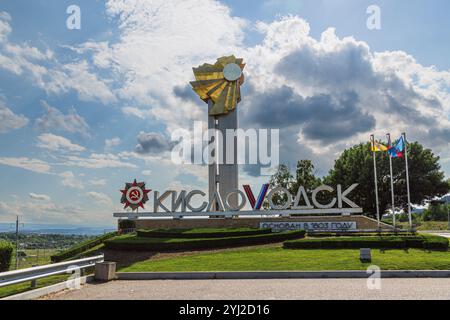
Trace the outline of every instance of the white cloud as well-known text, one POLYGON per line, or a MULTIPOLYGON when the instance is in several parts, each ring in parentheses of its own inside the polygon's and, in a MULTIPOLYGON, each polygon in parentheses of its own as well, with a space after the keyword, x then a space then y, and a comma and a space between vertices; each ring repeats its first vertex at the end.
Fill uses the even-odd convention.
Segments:
POLYGON ((152 171, 150 170, 146 170, 142 171, 142 174, 145 176, 151 176, 152 175, 152 171))
POLYGON ((93 179, 89 181, 90 184, 94 186, 105 186, 107 182, 106 181, 105 179, 93 179))
POLYGON ((121 109, 124 114, 128 116, 132 116, 145 120, 153 117, 153 113, 152 110, 147 110, 134 107, 125 107, 121 109))
POLYGON ((3 104, 3 103, 0 99, 0 133, 4 133, 10 131, 10 130, 19 129, 27 125, 29 121, 25 116, 16 114, 3 104))
POLYGON ((48 163, 38 159, 29 158, 25 157, 0 157, 0 164, 6 165, 8 166, 20 168, 34 172, 39 173, 46 173, 46 174, 50 173, 51 166, 48 163))
POLYGON ((88 192, 87 195, 93 199, 99 204, 109 206, 113 206, 113 202, 109 196, 103 193, 95 192, 88 192))
POLYGON ((78 133, 84 136, 89 136, 89 127, 84 118, 78 114, 74 108, 70 109, 67 115, 64 114, 59 110, 51 106, 45 101, 41 101, 42 105, 45 110, 45 114, 36 120, 36 126, 40 129, 44 131, 55 130, 60 131, 64 131, 72 133, 78 133))
POLYGON ((240 18, 232 16, 229 8, 216 0, 192 0, 188 1, 166 0, 147 1, 133 0, 108 0, 106 6, 108 15, 119 24, 120 36, 118 41, 111 43, 90 41, 72 49, 81 54, 92 54, 92 64, 99 68, 109 68, 122 82, 118 84, 116 92, 118 97, 137 105, 123 108, 123 113, 144 119, 151 117, 164 121, 171 128, 184 124, 187 119, 197 119, 203 116, 203 110, 198 107, 202 103, 182 103, 173 93, 173 87, 187 84, 192 78, 192 66, 210 61, 214 62, 217 57, 239 51, 243 41, 246 21, 240 18))
POLYGON ((7 38, 7 37, 12 30, 12 29, 9 23, 11 20, 11 16, 6 12, 0 12, 0 42, 4 42, 7 38))
POLYGON ((82 181, 81 181, 75 177, 75 175, 70 171, 65 171, 67 172, 60 173, 59 176, 64 179, 61 182, 63 186, 65 186, 77 189, 84 189, 84 185, 83 185, 82 181))
POLYGON ((106 150, 110 150, 115 147, 120 145, 121 143, 121 139, 117 137, 109 139, 107 139, 105 141, 105 148, 106 150))
POLYGON ((54 56, 54 52, 48 49, 44 51, 36 47, 29 46, 26 42, 18 44, 9 41, 8 36, 12 31, 10 23, 11 17, 7 12, 0 12, 0 68, 4 69, 16 75, 24 75, 33 82, 33 84, 45 91, 48 94, 58 94, 67 93, 73 91, 77 92, 79 99, 86 101, 99 101, 103 103, 113 103, 117 101, 116 97, 112 92, 108 85, 109 81, 100 78, 91 68, 88 62, 84 60, 65 64, 58 61, 54 56))
POLYGON ((69 140, 63 137, 51 134, 43 134, 37 137, 38 140, 37 147, 53 151, 66 150, 70 151, 79 152, 85 151, 85 148, 76 144, 74 144, 69 140))
POLYGON ((242 123, 247 126, 260 126, 281 128, 281 161, 291 163, 299 159, 313 159, 322 174, 326 173, 336 157, 346 148, 366 140, 371 133, 376 133, 379 138, 383 138, 386 132, 391 132, 393 136, 399 136, 405 130, 411 140, 420 142, 442 155, 448 154, 450 139, 450 122, 446 116, 450 110, 450 72, 420 65, 413 57, 403 52, 373 52, 367 43, 357 40, 352 37, 338 38, 333 27, 325 30, 318 41, 311 37, 309 24, 299 17, 289 16, 270 23, 257 23, 257 29, 265 35, 262 43, 247 49, 244 55, 248 63, 246 70, 250 75, 245 85, 252 88, 240 105, 242 123))
POLYGON ((92 169, 115 168, 129 168, 133 169, 138 167, 132 163, 128 162, 124 162, 120 157, 112 154, 91 154, 89 157, 69 156, 64 157, 63 165, 69 167, 79 167, 92 169))
POLYGON ((50 196, 43 194, 41 194, 29 193, 30 198, 34 200, 45 201, 51 201, 51 200, 50 196))
POLYGON ((80 100, 87 101, 100 101, 104 104, 117 102, 117 100, 105 81, 98 78, 98 76, 90 70, 87 60, 74 63, 66 64, 57 69, 50 70, 49 75, 50 81, 46 82, 44 88, 49 93, 54 93, 58 94, 62 93, 66 93, 74 89, 78 94, 80 100))

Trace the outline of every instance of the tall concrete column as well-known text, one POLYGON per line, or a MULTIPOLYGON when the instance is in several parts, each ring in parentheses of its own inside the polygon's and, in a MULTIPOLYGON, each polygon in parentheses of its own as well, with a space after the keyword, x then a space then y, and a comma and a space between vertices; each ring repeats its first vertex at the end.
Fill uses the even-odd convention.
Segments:
MULTIPOLYGON (((208 116, 208 129, 215 129, 221 132, 223 139, 223 143, 215 145, 217 148, 215 154, 212 155, 215 159, 214 163, 209 165, 209 199, 212 195, 216 190, 219 192, 224 203, 228 194, 238 189, 238 175, 237 152, 237 140, 235 135, 230 139, 227 138, 227 129, 235 131, 237 128, 238 123, 237 118, 237 110, 218 117, 208 116), (229 152, 231 152, 230 156, 231 163, 227 163, 227 156, 229 152), (221 159, 223 163, 218 163, 219 159, 221 159)), ((229 199, 229 204, 232 206, 237 207, 238 201, 238 196, 234 193, 229 199)), ((213 203, 213 209, 218 210, 217 205, 213 203)), ((208 105, 210 109, 212 106, 211 100, 208 105)))

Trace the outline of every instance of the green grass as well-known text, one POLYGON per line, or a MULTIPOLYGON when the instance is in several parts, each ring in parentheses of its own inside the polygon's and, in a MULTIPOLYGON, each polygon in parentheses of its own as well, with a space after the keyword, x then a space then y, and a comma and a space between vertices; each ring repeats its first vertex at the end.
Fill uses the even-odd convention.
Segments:
POLYGON ((289 250, 278 247, 268 247, 237 249, 210 253, 200 253, 170 258, 152 259, 135 263, 119 271, 126 272, 178 272, 201 271, 252 271, 333 270, 364 270, 370 265, 374 264, 385 270, 450 270, 450 252, 436 251, 430 252, 418 249, 402 250, 387 250, 383 252, 379 250, 372 250, 372 263, 362 263, 359 259, 359 250, 348 249, 334 250, 289 250))
MULTIPOLYGON (((25 249, 20 251, 26 252, 26 257, 19 257, 19 269, 29 268, 35 265, 44 265, 52 263, 50 257, 55 254, 61 251, 57 249, 25 249)), ((9 269, 14 270, 15 266, 15 249, 12 256, 11 268, 9 269)))
MULTIPOLYGON (((8 296, 17 294, 31 290, 32 290, 30 286, 30 282, 26 282, 18 284, 0 288, 0 298, 3 298, 8 296)), ((36 288, 35 289, 44 287, 59 283, 65 281, 70 276, 66 275, 56 275, 58 276, 54 276, 42 279, 37 280, 36 288)))
POLYGON ((195 238, 159 238, 141 237, 135 234, 130 234, 119 236, 109 240, 105 241, 105 248, 116 250, 139 251, 168 252, 166 251, 183 251, 209 249, 225 248, 273 243, 302 238, 305 234, 304 230, 275 233, 239 236, 231 235, 227 237, 195 238))

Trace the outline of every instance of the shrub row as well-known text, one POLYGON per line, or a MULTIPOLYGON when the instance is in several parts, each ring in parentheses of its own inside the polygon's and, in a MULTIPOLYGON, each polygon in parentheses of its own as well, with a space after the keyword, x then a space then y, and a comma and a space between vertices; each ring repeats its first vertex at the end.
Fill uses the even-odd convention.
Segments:
POLYGON ((396 236, 400 237, 409 236, 416 236, 417 234, 418 233, 409 232, 397 233, 391 232, 375 233, 377 232, 366 233, 362 232, 354 233, 342 232, 344 233, 331 233, 323 232, 325 233, 319 232, 308 232, 307 235, 308 237, 317 238, 343 237, 383 237, 396 236))
POLYGON ((138 230, 137 233, 138 237, 155 238, 175 238, 190 239, 213 238, 225 238, 247 236, 260 235, 265 234, 269 234, 272 232, 271 229, 257 229, 253 230, 244 230, 240 231, 232 230, 228 231, 212 232, 197 233, 197 232, 190 233, 180 232, 173 232, 161 230, 138 230))
POLYGON ((309 238, 300 240, 288 241, 284 242, 283 247, 287 249, 325 249, 348 248, 383 248, 390 249, 395 248, 399 249, 404 248, 419 248, 439 250, 444 250, 448 249, 449 243, 447 238, 431 235, 419 235, 417 236, 402 236, 380 237, 373 236, 359 237, 345 237, 323 238, 309 238))
POLYGON ((9 270, 13 251, 13 246, 10 242, 0 240, 0 272, 4 272, 9 270))
POLYGON ((287 240, 299 239, 305 236, 305 231, 302 230, 298 231, 293 231, 282 233, 275 233, 247 236, 223 238, 197 239, 190 239, 178 242, 176 241, 157 241, 158 239, 151 238, 133 237, 122 239, 118 238, 105 241, 105 247, 108 249, 124 250, 141 251, 154 251, 158 252, 171 251, 179 251, 196 250, 222 248, 240 246, 266 244, 280 242, 287 240))
POLYGON ((66 250, 52 256, 51 257, 51 261, 54 263, 63 261, 73 257, 83 252, 103 243, 104 241, 113 237, 117 235, 117 232, 111 232, 98 237, 91 240, 86 241, 79 244, 66 250))

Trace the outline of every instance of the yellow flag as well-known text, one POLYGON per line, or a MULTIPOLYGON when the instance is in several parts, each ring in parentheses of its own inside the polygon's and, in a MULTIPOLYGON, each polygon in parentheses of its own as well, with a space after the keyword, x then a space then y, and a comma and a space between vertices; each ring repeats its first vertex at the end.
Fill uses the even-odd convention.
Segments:
POLYGON ((372 144, 371 150, 374 152, 383 152, 388 151, 388 147, 380 143, 381 142, 374 141, 373 146, 372 144))

